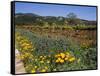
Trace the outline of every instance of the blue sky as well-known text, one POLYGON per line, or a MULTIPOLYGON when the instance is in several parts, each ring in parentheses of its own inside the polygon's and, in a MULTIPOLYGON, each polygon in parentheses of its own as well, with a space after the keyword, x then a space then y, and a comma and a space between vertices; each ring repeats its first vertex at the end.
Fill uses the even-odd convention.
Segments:
POLYGON ((42 4, 28 3, 16 2, 15 5, 15 13, 33 13, 43 16, 62 16, 66 17, 68 13, 72 12, 76 14, 78 18, 82 19, 91 20, 96 20, 96 7, 92 7, 82 6, 73 6, 69 5, 71 6, 67 5, 58 5, 46 4, 42 4))

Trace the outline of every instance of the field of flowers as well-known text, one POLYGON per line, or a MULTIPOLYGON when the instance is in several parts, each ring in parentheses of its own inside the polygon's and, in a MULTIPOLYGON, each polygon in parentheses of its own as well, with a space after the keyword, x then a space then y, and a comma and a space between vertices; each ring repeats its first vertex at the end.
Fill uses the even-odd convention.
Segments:
POLYGON ((58 37, 56 38, 52 35, 54 37, 42 36, 28 30, 22 29, 16 29, 15 37, 16 49, 18 49, 20 53, 21 54, 17 57, 19 58, 23 61, 25 69, 27 73, 34 73, 47 72, 64 71, 77 70, 92 69, 96 69, 97 67, 97 60, 96 58, 97 54, 96 50, 96 46, 92 47, 86 46, 85 45, 83 46, 78 44, 72 40, 71 39, 70 37, 66 38, 67 37, 58 37))

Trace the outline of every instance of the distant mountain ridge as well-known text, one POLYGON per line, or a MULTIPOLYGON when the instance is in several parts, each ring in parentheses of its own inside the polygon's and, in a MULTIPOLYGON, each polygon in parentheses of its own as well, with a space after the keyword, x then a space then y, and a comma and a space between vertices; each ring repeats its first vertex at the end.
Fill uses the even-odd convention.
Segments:
MULTIPOLYGON (((42 16, 32 13, 16 13, 15 16, 15 22, 17 25, 21 25, 24 24, 22 25, 27 24, 34 24, 32 25, 36 24, 34 25, 39 24, 37 25, 42 24, 44 23, 42 22, 48 22, 50 24, 55 23, 59 25, 59 24, 63 24, 64 22, 67 18, 66 17, 58 16, 60 17, 50 16, 42 16)), ((82 21, 86 24, 91 25, 95 25, 98 23, 96 21, 92 21, 81 19, 80 20, 82 21)))

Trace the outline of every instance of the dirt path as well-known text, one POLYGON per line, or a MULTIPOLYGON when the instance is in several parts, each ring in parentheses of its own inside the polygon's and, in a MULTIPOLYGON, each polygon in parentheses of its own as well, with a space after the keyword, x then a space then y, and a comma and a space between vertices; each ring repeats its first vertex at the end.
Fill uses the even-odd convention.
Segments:
POLYGON ((20 60, 17 56, 20 54, 18 50, 15 50, 16 57, 15 60, 15 73, 17 74, 22 73, 26 73, 25 70, 23 62, 22 63, 21 58, 20 60))

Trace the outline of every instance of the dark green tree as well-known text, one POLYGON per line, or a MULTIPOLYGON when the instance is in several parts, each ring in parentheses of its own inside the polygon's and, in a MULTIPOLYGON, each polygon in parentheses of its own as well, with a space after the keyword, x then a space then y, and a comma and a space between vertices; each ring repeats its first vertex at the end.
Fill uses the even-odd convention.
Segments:
POLYGON ((69 13, 67 16, 67 23, 70 25, 76 25, 81 23, 81 21, 77 16, 75 13, 69 13))

